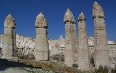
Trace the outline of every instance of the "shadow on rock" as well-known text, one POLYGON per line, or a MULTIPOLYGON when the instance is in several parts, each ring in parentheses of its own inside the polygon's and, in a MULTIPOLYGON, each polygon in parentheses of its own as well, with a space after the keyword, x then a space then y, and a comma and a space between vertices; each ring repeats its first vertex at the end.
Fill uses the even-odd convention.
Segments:
POLYGON ((18 62, 10 61, 9 61, 5 59, 0 59, 0 71, 2 71, 8 68, 13 67, 30 67, 31 69, 31 66, 30 65, 26 65, 18 62))

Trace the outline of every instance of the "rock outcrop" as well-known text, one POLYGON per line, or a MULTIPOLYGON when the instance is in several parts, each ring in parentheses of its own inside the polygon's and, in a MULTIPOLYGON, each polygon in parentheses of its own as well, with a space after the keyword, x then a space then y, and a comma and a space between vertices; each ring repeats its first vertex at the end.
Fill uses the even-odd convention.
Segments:
POLYGON ((105 18, 103 10, 101 6, 96 2, 95 2, 93 6, 93 14, 94 28, 94 39, 95 41, 94 42, 95 46, 94 44, 95 48, 94 46, 95 50, 94 55, 95 67, 98 68, 99 68, 100 65, 105 66, 107 66, 108 67, 110 63, 109 60, 110 60, 109 55, 108 46, 106 32, 105 18))
POLYGON ((3 42, 4 43, 3 46, 2 50, 3 56, 3 58, 11 59, 12 57, 16 56, 16 35, 15 31, 16 25, 15 21, 12 15, 10 13, 6 18, 4 22, 4 29, 3 42))
POLYGON ((85 69, 89 69, 90 62, 89 55, 89 49, 87 37, 86 29, 86 25, 85 20, 86 20, 84 15, 81 11, 81 13, 78 18, 78 43, 77 56, 77 62, 78 68, 82 70, 85 69))
POLYGON ((76 46, 75 48, 76 38, 76 27, 75 22, 76 24, 74 17, 72 13, 68 8, 64 16, 65 30, 65 47, 64 52, 65 60, 65 64, 68 66, 72 66, 75 62, 74 63, 75 52, 76 46))
POLYGON ((37 61, 42 60, 49 60, 49 49, 48 38, 47 34, 48 36, 48 30, 47 32, 48 25, 46 20, 43 14, 42 13, 38 13, 40 14, 36 17, 35 25, 36 29, 36 35, 35 44, 35 48, 34 52, 35 60, 39 60, 37 61))

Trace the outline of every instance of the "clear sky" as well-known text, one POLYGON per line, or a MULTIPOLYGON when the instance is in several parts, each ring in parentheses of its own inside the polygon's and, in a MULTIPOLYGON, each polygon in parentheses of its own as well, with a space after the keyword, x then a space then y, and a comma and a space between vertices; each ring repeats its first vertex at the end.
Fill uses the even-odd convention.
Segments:
MULTIPOLYGON (((3 34, 4 22, 6 16, 10 13, 12 14, 15 19, 16 23, 16 33, 20 35, 23 35, 29 37, 35 38, 35 19, 39 12, 42 12, 45 16, 48 23, 48 35, 49 39, 58 39, 59 37, 59 35, 63 35, 64 38, 65 32, 64 34, 65 30, 63 29, 65 29, 63 21, 64 15, 68 7, 71 10, 74 16, 76 21, 77 21, 78 16, 82 11, 85 15, 86 19, 86 23, 88 36, 93 36, 94 32, 94 29, 92 17, 92 9, 94 1, 97 1, 102 7, 104 9, 106 21, 107 34, 107 38, 108 40, 112 40, 116 41, 116 0, 0 0, 0 34, 3 34)), ((77 23, 76 24, 77 26, 77 23)))

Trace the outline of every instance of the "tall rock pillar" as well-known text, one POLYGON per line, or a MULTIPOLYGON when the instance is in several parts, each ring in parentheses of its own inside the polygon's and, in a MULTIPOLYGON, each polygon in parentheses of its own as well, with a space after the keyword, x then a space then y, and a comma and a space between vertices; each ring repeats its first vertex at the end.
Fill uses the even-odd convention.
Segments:
POLYGON ((105 19, 103 10, 101 6, 96 2, 95 2, 93 6, 93 13, 94 27, 94 35, 95 43, 94 41, 95 45, 95 54, 94 61, 95 59, 94 63, 95 61, 95 67, 98 68, 99 68, 100 65, 105 66, 109 66, 109 56, 108 45, 107 41, 106 32, 105 19))
POLYGON ((39 61, 40 60, 48 60, 49 56, 49 47, 47 33, 48 35, 47 29, 48 27, 47 22, 43 14, 42 13, 38 13, 40 14, 36 17, 35 25, 36 29, 36 34, 35 47, 34 54, 35 56, 35 60, 39 61))
POLYGON ((74 65, 74 54, 76 39, 76 27, 75 22, 76 24, 74 17, 72 13, 68 8, 64 16, 65 30, 65 47, 64 52, 65 60, 65 64, 68 66, 72 66, 73 63, 74 65))
POLYGON ((78 68, 84 70, 84 69, 88 69, 90 64, 89 55, 88 43, 86 29, 86 25, 85 20, 86 20, 84 15, 81 11, 81 13, 78 18, 78 43, 77 56, 77 60, 78 68))
POLYGON ((3 58, 11 59, 12 57, 16 56, 16 33, 15 32, 16 24, 14 19, 13 16, 12 17, 10 13, 6 18, 4 24, 4 32, 3 43, 3 47, 2 51, 3 55, 3 58))

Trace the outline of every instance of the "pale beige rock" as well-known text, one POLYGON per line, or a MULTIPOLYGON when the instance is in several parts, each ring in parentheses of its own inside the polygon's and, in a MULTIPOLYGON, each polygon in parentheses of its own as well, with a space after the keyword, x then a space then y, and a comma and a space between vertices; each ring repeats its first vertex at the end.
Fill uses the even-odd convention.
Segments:
POLYGON ((83 13, 81 11, 81 13, 78 18, 78 43, 77 56, 77 60, 78 68, 82 70, 87 69, 89 69, 90 62, 89 55, 89 50, 87 37, 86 28, 85 17, 83 13))
POLYGON ((16 25, 15 21, 12 15, 10 13, 6 18, 4 24, 4 29, 3 42, 3 47, 2 52, 3 54, 3 58, 10 58, 10 59, 14 56, 16 56, 16 35, 15 31, 16 25))
POLYGON ((65 30, 65 47, 64 51, 65 59, 65 64, 68 66, 72 66, 72 63, 73 65, 75 61, 74 60, 75 55, 74 52, 75 54, 74 50, 76 49, 75 45, 76 39, 76 27, 75 22, 76 24, 74 17, 72 13, 68 8, 64 16, 65 30))
POLYGON ((94 55, 95 53, 94 59, 95 63, 95 67, 98 68, 100 65, 105 66, 109 66, 109 55, 108 46, 106 34, 106 30, 104 13, 102 8, 96 1, 93 6, 93 13, 94 27, 94 37, 95 43, 94 41, 95 47, 95 51, 94 55))
POLYGON ((96 2, 94 2, 93 9, 93 16, 92 14, 93 18, 96 17, 104 17, 104 13, 102 7, 96 2))
POLYGON ((47 30, 48 26, 45 18, 43 14, 41 12, 36 18, 35 24, 36 30, 36 34, 35 47, 34 53, 35 59, 39 61, 40 60, 48 60, 49 56, 49 47, 47 34, 48 34, 47 30))

